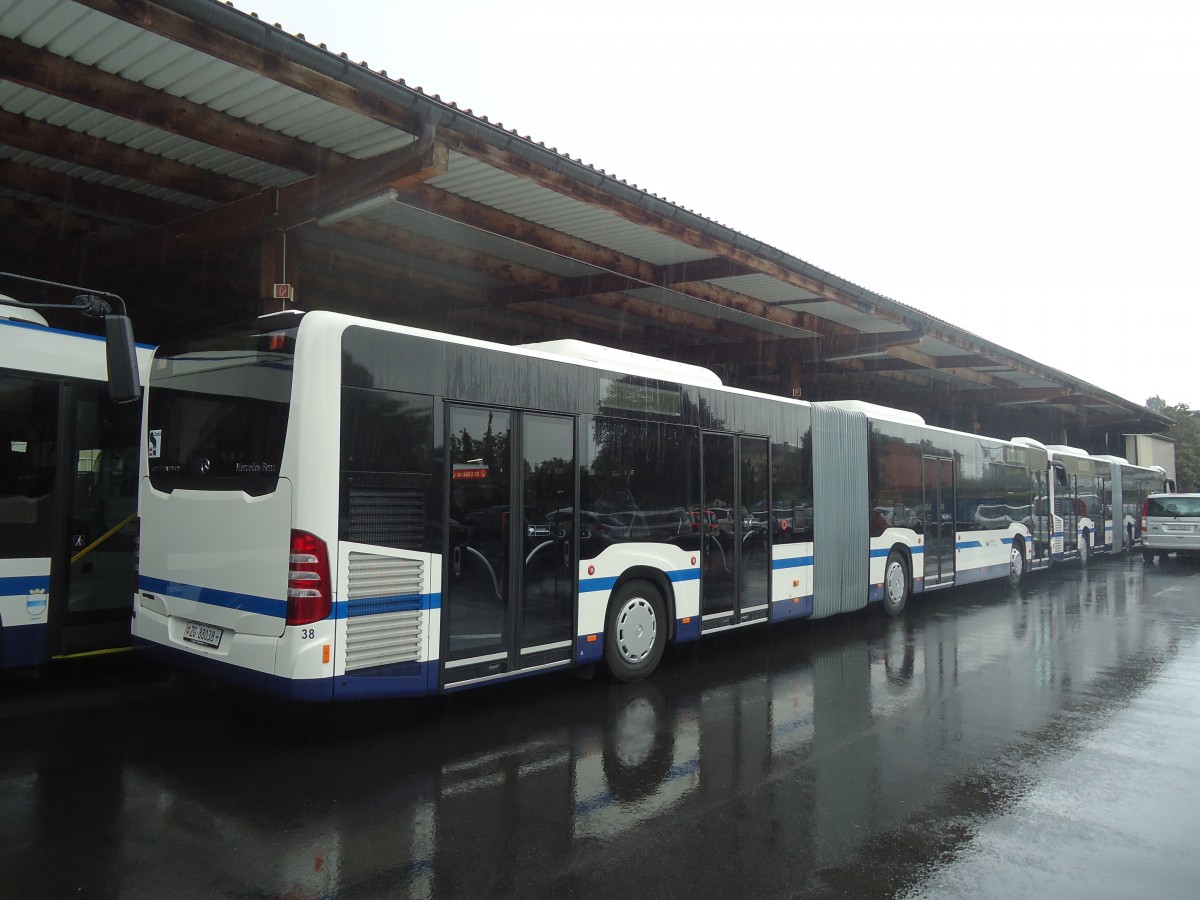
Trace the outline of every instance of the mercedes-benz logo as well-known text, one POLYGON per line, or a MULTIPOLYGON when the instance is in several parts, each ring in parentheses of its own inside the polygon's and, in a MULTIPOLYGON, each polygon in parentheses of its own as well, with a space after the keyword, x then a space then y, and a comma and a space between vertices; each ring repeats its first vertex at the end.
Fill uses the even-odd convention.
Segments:
POLYGON ((211 465, 209 458, 203 458, 200 463, 200 470, 201 474, 206 474, 209 472, 211 465))

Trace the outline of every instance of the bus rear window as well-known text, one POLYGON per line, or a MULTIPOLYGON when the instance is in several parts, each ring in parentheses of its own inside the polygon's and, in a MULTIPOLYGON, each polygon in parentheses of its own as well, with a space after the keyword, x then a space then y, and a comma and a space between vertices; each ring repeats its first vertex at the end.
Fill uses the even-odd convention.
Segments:
POLYGON ((256 496, 272 492, 278 480, 288 418, 297 320, 289 319, 287 329, 267 328, 270 319, 160 349, 152 366, 148 396, 147 461, 151 483, 157 490, 238 490, 256 496))

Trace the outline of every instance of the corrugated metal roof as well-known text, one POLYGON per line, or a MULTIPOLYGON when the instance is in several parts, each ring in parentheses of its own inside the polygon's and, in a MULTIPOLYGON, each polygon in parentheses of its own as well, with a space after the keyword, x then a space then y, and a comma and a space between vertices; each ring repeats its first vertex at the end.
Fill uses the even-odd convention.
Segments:
MULTIPOLYGON (((350 87, 356 95, 381 100, 381 108, 419 111, 443 128, 520 160, 513 172, 464 152, 451 151, 447 171, 425 182, 428 189, 472 201, 511 218, 536 225, 658 269, 728 256, 760 272, 708 279, 710 284, 745 298, 745 309, 757 302, 791 310, 867 336, 911 329, 925 332, 918 350, 933 357, 988 354, 990 364, 972 367, 1019 387, 1045 384, 1084 387, 1119 410, 1130 405, 1043 364, 1022 357, 944 321, 870 291, 503 128, 473 114, 278 30, 228 5, 202 0, 148 0, 148 4, 192 16, 206 31, 244 41, 284 62, 350 87), (576 197, 550 187, 558 177, 580 187, 576 197), (552 176, 541 181, 524 175, 525 167, 544 170, 552 176), (820 285, 820 296, 804 285, 820 285)), ((0 0, 0 34, 76 63, 351 160, 368 159, 412 144, 415 136, 366 105, 362 112, 190 46, 186 43, 68 0, 0 0)), ((256 189, 280 188, 313 175, 140 122, 134 110, 125 117, 10 82, 0 82, 0 110, 167 160, 256 189)), ((606 269, 401 203, 367 214, 374 222, 509 262, 514 267, 571 279, 604 274, 606 269)), ((105 171, 81 159, 65 159, 0 145, 0 159, 195 210, 219 205, 165 185, 105 171)), ((657 285, 624 290, 633 299, 755 329, 766 338, 795 336, 801 329, 657 285)), ((944 370, 920 370, 927 380, 973 391, 979 387, 944 370)), ((454 277, 490 287, 509 287, 503 278, 459 271, 454 277)), ((564 301, 599 318, 628 319, 574 297, 564 301)), ((0 186, 0 196, 31 202, 46 202, 26 193, 0 186)), ((388 251, 363 249, 371 258, 388 259, 388 251)), ((655 326, 672 331, 680 326, 673 320, 655 326)))

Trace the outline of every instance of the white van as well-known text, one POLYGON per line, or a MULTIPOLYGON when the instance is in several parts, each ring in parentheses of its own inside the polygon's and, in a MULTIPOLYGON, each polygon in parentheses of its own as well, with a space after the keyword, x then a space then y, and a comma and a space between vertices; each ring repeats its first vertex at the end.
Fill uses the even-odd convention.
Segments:
POLYGON ((1200 553, 1200 493, 1160 493, 1150 495, 1143 504, 1141 519, 1142 527, 1142 550, 1144 562, 1153 562, 1154 558, 1165 559, 1169 553, 1200 553))

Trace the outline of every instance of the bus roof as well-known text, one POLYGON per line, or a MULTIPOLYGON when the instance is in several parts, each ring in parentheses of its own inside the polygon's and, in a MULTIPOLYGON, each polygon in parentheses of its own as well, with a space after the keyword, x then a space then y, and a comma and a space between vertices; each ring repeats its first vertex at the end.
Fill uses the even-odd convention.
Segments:
POLYGON ((48 327, 48 321, 37 311, 16 305, 14 299, 6 295, 0 294, 0 319, 4 319, 25 322, 48 327))

